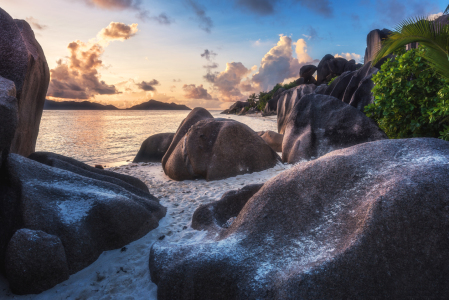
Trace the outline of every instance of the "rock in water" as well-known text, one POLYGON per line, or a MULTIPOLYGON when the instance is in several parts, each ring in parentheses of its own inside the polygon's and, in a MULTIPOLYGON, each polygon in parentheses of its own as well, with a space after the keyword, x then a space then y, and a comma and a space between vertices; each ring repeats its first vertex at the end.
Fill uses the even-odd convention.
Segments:
POLYGON ((296 163, 303 160, 307 160, 317 158, 335 150, 348 147, 367 142, 384 139, 388 138, 384 132, 370 119, 357 109, 343 102, 336 98, 330 96, 315 94, 311 94, 303 97, 296 102, 285 117, 285 130, 282 148, 282 158, 283 162, 296 163))
POLYGON ((230 108, 222 112, 222 114, 236 114, 242 110, 242 108, 248 107, 250 105, 249 102, 237 101, 233 104, 232 104, 230 108))
POLYGON ((5 262, 6 276, 10 284, 11 290, 17 294, 29 294, 42 292, 69 278, 69 270, 63 244, 57 236, 51 235, 39 230, 21 229, 16 231, 9 243, 7 249, 5 262))
POLYGON ((158 299, 408 299, 449 298, 447 282, 449 249, 449 184, 449 142, 435 139, 379 140, 335 151, 319 159, 298 165, 269 180, 260 190, 247 200, 238 192, 235 201, 228 198, 224 207, 217 210, 218 202, 210 213, 200 207, 191 224, 201 224, 200 228, 208 231, 202 241, 185 245, 172 244, 168 242, 156 242, 151 249, 149 265, 152 281, 158 285, 158 299), (216 221, 229 218, 233 218, 228 226, 216 221), (238 212, 232 210, 233 203, 242 210, 238 212))
POLYGON ((27 22, 23 20, 14 20, 5 11, 0 8, 0 76, 5 78, 14 82, 17 93, 19 120, 17 129, 11 147, 11 152, 27 156, 35 151, 35 146, 38 134, 40 122, 50 77, 49 69, 42 49, 37 41, 31 28, 27 22))
POLYGON ((153 135, 148 138, 143 142, 139 151, 133 161, 134 163, 143 162, 160 162, 168 149, 176 133, 161 133, 159 134, 153 135))
POLYGON ((13 82, 4 78, 0 76, 0 143, 0 166, 1 168, 2 156, 2 151, 6 149, 7 150, 9 149, 15 133, 17 127, 18 119, 18 108, 16 96, 16 91, 15 86, 13 82))
POLYGON ((275 166, 280 160, 278 156, 262 138, 246 125, 235 121, 223 119, 205 119, 194 124, 185 135, 178 143, 163 167, 166 175, 175 180, 188 180, 198 178, 204 178, 207 180, 218 180, 243 174, 261 171, 275 166))
MULTIPOLYGON (((37 158, 43 160, 47 157, 46 162, 57 167, 52 167, 16 154, 9 154, 0 171, 0 261, 5 263, 5 252, 11 254, 12 252, 25 253, 31 242, 28 238, 21 238, 6 251, 6 247, 17 230, 28 228, 59 238, 64 248, 69 274, 75 273, 93 263, 103 251, 118 249, 141 237, 158 226, 158 221, 165 216, 166 209, 159 204, 159 200, 146 191, 133 184, 133 180, 128 180, 122 175, 116 177, 108 175, 108 171, 96 169, 89 166, 85 169, 70 163, 70 159, 65 160, 59 156, 44 155, 37 153, 37 158)), ((58 277, 60 273, 55 272, 53 277, 49 276, 55 268, 62 271, 59 264, 46 264, 45 257, 41 257, 42 253, 36 253, 36 258, 31 268, 25 271, 14 269, 20 266, 16 258, 6 261, 11 286, 15 288, 14 293, 38 293, 52 285, 64 281, 65 277, 58 277), (27 286, 29 278, 40 268, 45 276, 35 280, 41 284, 27 287, 23 290, 19 287, 27 286)), ((44 236, 41 241, 37 241, 32 245, 32 249, 47 249, 52 253, 59 253, 57 249, 50 245, 44 236)), ((24 263, 34 258, 25 256, 24 263)))

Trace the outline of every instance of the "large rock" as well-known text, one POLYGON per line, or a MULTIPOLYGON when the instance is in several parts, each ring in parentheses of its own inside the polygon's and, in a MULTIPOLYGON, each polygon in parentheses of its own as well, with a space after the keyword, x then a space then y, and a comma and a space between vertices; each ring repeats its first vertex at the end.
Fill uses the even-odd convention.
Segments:
POLYGON ((9 282, 11 290, 17 294, 29 294, 42 292, 69 278, 69 270, 63 244, 59 238, 39 230, 21 229, 15 232, 8 245, 5 260, 6 276, 9 282))
POLYGON ((362 143, 384 139, 388 139, 385 134, 372 120, 365 116, 362 112, 334 97, 325 95, 311 94, 303 97, 296 102, 291 109, 285 120, 285 130, 282 148, 282 158, 283 162, 294 163, 304 160, 314 159, 322 156, 330 152, 338 149, 350 147, 362 143))
POLYGON ((202 120, 213 119, 213 117, 205 108, 197 107, 192 110, 187 117, 183 120, 178 129, 173 139, 162 160, 162 165, 163 169, 172 153, 175 149, 180 141, 182 140, 189 130, 191 126, 202 120))
POLYGON ((365 64, 373 60, 376 54, 380 49, 382 44, 382 41, 388 37, 391 33, 391 31, 387 29, 379 30, 380 29, 375 29, 370 32, 367 36, 367 47, 365 52, 364 61, 365 64))
POLYGON ((273 98, 272 98, 268 101, 265 107, 263 112, 263 116, 277 115, 277 106, 279 98, 282 97, 283 94, 285 90, 284 88, 280 88, 274 93, 273 98))
POLYGON ((159 134, 153 135, 148 138, 143 142, 139 151, 133 161, 134 163, 143 162, 161 162, 162 159, 170 145, 176 133, 161 133, 159 134))
POLYGON ((449 142, 435 139, 408 139, 404 140, 385 140, 368 143, 336 151, 312 162, 300 164, 270 180, 254 195, 237 193, 235 202, 228 197, 225 203, 211 205, 211 210, 199 208, 192 221, 192 225, 207 232, 203 239, 180 245, 163 241, 155 243, 151 249, 149 265, 152 281, 158 285, 158 299, 422 299, 445 299, 449 297, 447 282, 449 249, 449 184, 449 142), (233 203, 242 209, 238 212, 232 209, 233 203))
POLYGON ((317 70, 317 67, 314 65, 305 65, 300 68, 300 77, 305 78, 307 78, 312 77, 317 70))
POLYGON ((306 95, 314 93, 317 85, 311 84, 309 85, 303 85, 295 87, 284 92, 281 96, 278 102, 277 116, 278 130, 278 134, 284 134, 285 128, 285 123, 286 119, 290 113, 291 110, 297 101, 306 95))
POLYGON ((250 105, 249 102, 237 101, 233 104, 232 104, 230 108, 222 112, 222 114, 236 114, 242 110, 242 108, 244 108, 250 105))
POLYGON ((246 125, 235 121, 223 119, 205 119, 194 124, 180 141, 163 166, 164 171, 166 175, 175 180, 189 180, 199 178, 204 178, 207 180, 217 180, 235 176, 242 174, 261 171, 275 166, 280 160, 278 156, 263 139, 256 134, 253 130, 246 125))
MULTIPOLYGON (((42 231, 61 240, 66 257, 68 271, 72 274, 86 267, 95 261, 103 251, 120 248, 144 235, 158 226, 158 221, 165 216, 166 209, 159 204, 159 200, 147 192, 125 181, 112 176, 106 176, 105 171, 93 168, 88 170, 70 164, 61 159, 50 158, 58 167, 52 167, 16 154, 9 154, 0 171, 0 262, 4 263, 6 246, 16 231, 25 228, 42 231)), ((21 279, 14 276, 14 287, 25 286, 31 273, 26 273, 21 279)), ((44 277, 46 282, 58 283, 66 279, 55 273, 53 278, 44 277)), ((43 274, 50 274, 55 265, 40 264, 43 274)), ((30 244, 21 238, 14 251, 28 251, 19 247, 26 247, 30 244)), ((15 270, 10 266, 19 266, 11 263, 8 268, 8 274, 20 274, 21 270, 15 270)), ((16 289, 15 293, 39 293, 41 289, 37 288, 33 291, 16 289)), ((40 261, 45 262, 45 258, 39 256, 40 261)), ((44 242, 39 249, 47 247, 44 242)), ((40 267, 36 265, 30 272, 40 267)), ((23 257, 26 261, 32 258, 23 257)))
POLYGON ((321 84, 329 81, 333 78, 342 74, 347 71, 352 71, 356 70, 356 65, 352 61, 348 62, 346 59, 339 57, 335 57, 327 53, 320 62, 317 68, 317 80, 316 84, 321 86, 321 84))
POLYGON ((0 76, 0 168, 1 164, 2 151, 6 149, 7 150, 9 149, 15 133, 17 127, 18 119, 18 106, 16 96, 16 91, 15 86, 13 82, 4 78, 0 76))
POLYGON ((34 152, 42 113, 50 77, 49 69, 42 49, 37 41, 31 28, 27 22, 23 20, 15 20, 3 10, 0 7, 0 76, 1 76, 14 82, 17 92, 19 120, 17 129, 11 147, 11 152, 20 154, 26 156, 34 152))
POLYGON ((276 152, 282 152, 282 149, 283 135, 277 133, 272 131, 266 131, 261 135, 260 135, 263 140, 276 152))
POLYGON ((133 193, 137 194, 146 195, 149 191, 147 186, 140 180, 134 177, 96 168, 83 163, 74 159, 57 154, 48 152, 35 152, 28 157, 28 158, 49 166, 75 173, 82 176, 111 183, 119 186, 133 193))

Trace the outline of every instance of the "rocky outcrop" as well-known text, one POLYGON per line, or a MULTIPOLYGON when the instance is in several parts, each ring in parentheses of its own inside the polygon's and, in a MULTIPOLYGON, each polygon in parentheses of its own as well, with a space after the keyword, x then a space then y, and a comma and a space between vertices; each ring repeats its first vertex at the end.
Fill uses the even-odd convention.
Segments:
POLYGON ((357 66, 354 60, 349 61, 349 63, 346 59, 339 57, 335 58, 335 57, 327 53, 320 62, 317 68, 317 80, 316 84, 320 85, 323 83, 328 82, 333 78, 342 74, 349 71, 355 71, 357 66))
POLYGON ((208 208, 200 207, 195 213, 191 225, 206 232, 206 236, 199 242, 182 246, 165 241, 158 241, 151 248, 149 264, 152 281, 158 285, 158 299, 365 299, 406 299, 449 298, 446 278, 447 260, 449 253, 449 213, 447 209, 449 202, 449 142, 435 139, 409 139, 405 140, 385 140, 367 143, 336 151, 311 162, 300 164, 268 181, 257 193, 234 192, 235 198, 228 193, 218 203, 210 204, 208 208))
POLYGON ((285 123, 286 119, 297 100, 301 99, 303 96, 314 93, 317 85, 311 84, 309 85, 303 85, 295 87, 284 92, 281 96, 278 102, 277 116, 278 130, 279 134, 284 134, 285 128, 285 123))
POLYGON ((16 91, 15 86, 13 82, 4 78, 0 77, 0 144, 0 168, 2 163, 2 159, 1 159, 3 150, 9 151, 10 146, 15 134, 18 122, 18 106, 16 96, 16 91))
POLYGON ((250 105, 249 102, 238 101, 233 104, 232 104, 230 108, 222 112, 221 114, 235 114, 239 113, 242 109, 249 106, 250 105))
MULTIPOLYGON (((390 33, 391 35, 391 31, 387 29, 379 30, 380 29, 375 29, 370 32, 367 37, 367 47, 365 52, 364 61, 365 64, 373 60, 374 57, 381 47, 382 41, 387 38, 390 33)), ((377 65, 374 67, 380 68, 381 63, 377 65)))
POLYGON ((39 129, 40 122, 50 77, 49 69, 42 48, 36 40, 33 32, 28 23, 23 20, 14 20, 5 11, 0 8, 0 76, 5 78, 14 82, 17 94, 16 95, 18 102, 18 125, 11 146, 11 152, 20 154, 26 156, 34 152, 39 129))
POLYGON ((153 135, 148 138, 143 142, 139 151, 133 161, 134 163, 143 162, 161 162, 162 159, 170 145, 174 137, 175 133, 161 133, 159 134, 153 135))
POLYGON ((317 71, 317 67, 314 65, 304 65, 306 66, 302 66, 300 70, 300 78, 304 78, 304 82, 301 84, 315 84, 316 82, 315 78, 313 76, 316 71, 317 71))
POLYGON ((213 119, 213 117, 205 108, 197 107, 192 110, 187 117, 183 120, 178 129, 173 139, 173 140, 162 159, 162 166, 165 170, 165 166, 172 153, 175 149, 180 141, 182 140, 189 130, 191 126, 202 120, 213 119))
POLYGON ((282 149, 283 135, 277 133, 272 131, 266 131, 261 134, 258 133, 259 136, 276 152, 282 152, 282 149))
MULTIPOLYGON (((192 125, 188 131, 177 143, 173 151, 168 155, 164 156, 163 168, 166 175, 175 180, 189 180, 199 178, 203 178, 207 180, 217 180, 235 176, 242 174, 261 171, 275 166, 280 160, 278 156, 263 139, 247 126, 243 124, 232 120, 207 118, 192 125)), ((174 140, 170 148, 174 145, 174 140)))
POLYGON ((274 93, 273 97, 267 103, 262 114, 264 116, 276 115, 277 114, 277 110, 278 102, 279 98, 282 97, 282 96, 285 91, 285 89, 284 88, 280 88, 274 93))
POLYGON ((303 97, 297 100, 286 116, 284 124, 285 130, 282 148, 282 158, 283 162, 294 163, 304 160, 315 159, 335 150, 350 147, 359 144, 388 138, 385 133, 370 119, 361 112, 353 107, 344 103, 340 100, 331 96, 312 94, 303 97))
POLYGON ((66 279, 65 268, 72 274, 86 267, 95 261, 103 251, 120 248, 144 235, 158 226, 158 221, 165 215, 166 209, 159 204, 159 200, 151 195, 145 185, 137 179, 132 177, 94 168, 56 154, 36 153, 31 156, 33 160, 14 154, 8 155, 0 171, 0 261, 5 263, 6 276, 16 294, 38 293, 66 279), (21 234, 17 237, 17 230, 30 229, 44 233, 21 234), (41 277, 35 279, 34 284, 28 284, 36 272, 41 272, 41 277), (58 239, 61 241, 66 259, 65 265, 62 257, 58 239), (48 263, 48 254, 55 254, 54 262, 48 263), (22 265, 29 265, 29 268, 19 269, 22 265), (47 163, 42 164, 35 159, 47 163))

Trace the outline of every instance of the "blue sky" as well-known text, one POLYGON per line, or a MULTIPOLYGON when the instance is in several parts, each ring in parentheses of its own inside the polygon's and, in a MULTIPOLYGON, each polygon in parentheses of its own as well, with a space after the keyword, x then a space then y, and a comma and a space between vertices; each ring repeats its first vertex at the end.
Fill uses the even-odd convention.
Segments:
POLYGON ((49 97, 58 100, 87 100, 125 107, 151 99, 212 108, 229 106, 230 102, 243 99, 250 93, 269 89, 278 82, 293 80, 302 64, 315 63, 328 53, 363 61, 367 34, 373 29, 391 28, 406 17, 441 13, 448 3, 441 1, 396 1, 268 0, 176 0, 172 1, 130 0, 3 0, 0 7, 17 19, 27 19, 32 26, 45 52, 52 74, 49 97), (84 57, 88 54, 94 54, 98 62, 94 65, 86 64, 76 71, 90 73, 91 81, 65 74, 76 69, 70 56, 84 57), (84 89, 84 93, 72 93, 67 87, 75 84, 84 89), (77 43, 77 52, 69 52, 68 45, 73 42, 77 43), (113 35, 98 35, 105 28, 113 35))

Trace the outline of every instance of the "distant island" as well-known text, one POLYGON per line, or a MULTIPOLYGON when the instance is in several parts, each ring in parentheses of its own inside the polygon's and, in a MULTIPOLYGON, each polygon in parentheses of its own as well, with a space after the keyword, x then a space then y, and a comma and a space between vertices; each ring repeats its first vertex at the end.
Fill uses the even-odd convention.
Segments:
POLYGON ((66 101, 60 102, 46 99, 45 103, 44 104, 44 110, 119 110, 118 108, 112 105, 104 105, 97 103, 86 101, 79 102, 73 101, 66 101))
POLYGON ((184 105, 181 105, 173 103, 166 103, 154 100, 148 100, 150 101, 146 102, 127 108, 127 110, 191 110, 190 108, 184 105))
MULTIPOLYGON (((46 99, 44 106, 44 110, 121 110, 113 105, 104 105, 97 103, 86 101, 79 102, 73 101, 64 101, 60 102, 46 99)), ((130 107, 125 110, 191 110, 190 108, 184 105, 180 105, 173 103, 166 103, 154 100, 149 100, 149 101, 130 107)))

